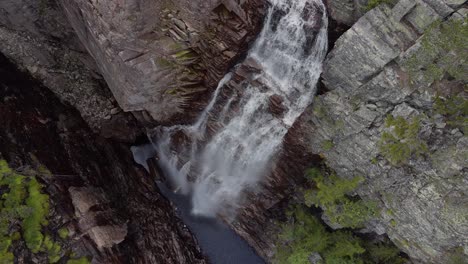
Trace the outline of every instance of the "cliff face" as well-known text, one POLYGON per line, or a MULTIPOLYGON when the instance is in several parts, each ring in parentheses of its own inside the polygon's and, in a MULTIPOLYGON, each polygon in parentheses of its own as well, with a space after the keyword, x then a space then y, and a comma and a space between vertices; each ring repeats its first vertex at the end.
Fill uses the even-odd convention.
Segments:
MULTIPOLYGON (((272 173, 262 184, 262 191, 250 196, 247 203, 231 226, 267 259, 273 255, 278 228, 274 221, 283 216, 285 201, 303 185, 303 170, 321 158, 342 177, 364 176, 366 180, 356 192, 364 199, 378 201, 382 216, 368 224, 365 232, 385 233, 416 262, 445 263, 450 252, 461 247, 467 251, 467 163, 466 110, 443 107, 466 98, 466 69, 466 50, 440 41, 448 39, 445 35, 462 36, 458 43, 466 43, 466 28, 452 21, 466 21, 467 10, 463 0, 395 0, 393 6, 383 4, 366 13, 367 0, 326 0, 330 15, 336 22, 352 27, 335 43, 324 65, 323 84, 327 92, 317 97, 313 106, 304 113, 289 132, 272 173), (432 26, 438 19, 443 21, 440 26, 432 26), (457 28, 454 34, 446 29, 457 28)), ((190 122, 204 108, 211 92, 226 71, 242 54, 258 32, 266 5, 264 0, 218 1, 159 0, 133 1, 90 1, 68 0, 53 1, 5 0, 0 4, 0 49, 22 69, 28 71, 62 100, 75 108, 94 131, 120 141, 134 142, 141 125, 190 122)), ((77 175, 72 182, 58 184, 60 191, 56 196, 70 201, 72 214, 78 215, 73 225, 77 232, 86 234, 82 252, 91 252, 104 261, 119 261, 123 263, 196 263, 204 262, 190 235, 175 218, 169 205, 160 195, 148 175, 133 166, 126 145, 108 141, 91 133, 76 112, 61 104, 48 92, 35 88, 18 93, 15 105, 4 100, 4 119, 17 124, 0 129, 0 152, 14 165, 28 164, 31 151, 55 174, 77 175), (33 120, 12 111, 14 107, 23 107, 33 120), (110 226, 115 236, 102 238, 110 226), (46 153, 43 137, 54 150, 46 153), (104 251, 107 241, 119 242, 104 251), (41 114, 27 108, 28 103, 40 110, 41 114)), ((262 69, 246 61, 237 71, 228 89, 235 90, 239 83, 262 69)), ((272 99, 272 111, 281 112, 281 104, 272 99)))
POLYGON ((313 152, 323 154, 327 163, 343 177, 363 176, 367 179, 357 193, 366 199, 379 201, 382 218, 367 228, 380 234, 387 233, 394 242, 414 259, 427 263, 446 263, 447 253, 459 247, 467 247, 467 186, 467 161, 466 112, 456 112, 462 123, 457 124, 443 108, 456 98, 459 109, 466 105, 466 49, 456 46, 457 37, 463 44, 467 42, 466 11, 461 5, 464 1, 411 1, 401 0, 393 6, 381 5, 362 16, 336 43, 324 64, 323 83, 331 91, 316 98, 313 108, 306 116, 311 135, 308 144, 313 152), (414 124, 414 136, 409 135, 409 128, 403 127, 414 124), (440 26, 430 26, 437 20, 444 20, 440 26), (393 120, 403 117, 400 124, 393 120), (457 68, 465 73, 459 76, 457 68), (437 72, 430 70, 436 68, 437 72))
POLYGON ((206 105, 206 99, 239 55, 246 50, 248 44, 257 34, 261 26, 265 1, 259 0, 235 1, 231 0, 215 1, 193 1, 183 0, 173 1, 159 0, 137 1, 86 1, 64 0, 60 2, 67 16, 82 42, 96 61, 100 70, 119 104, 126 111, 140 111, 141 120, 163 122, 186 122, 195 116, 206 105))
MULTIPOLYGON (((0 61, 0 74, 2 78, 0 88, 0 118, 2 125, 0 132, 0 158, 6 160, 11 168, 24 170, 38 165, 49 170, 36 178, 45 185, 45 189, 51 200, 51 209, 48 216, 49 227, 54 234, 60 227, 69 230, 70 238, 59 254, 64 261, 68 258, 70 248, 80 256, 88 256, 98 263, 206 263, 191 234, 175 215, 168 201, 161 196, 152 178, 140 167, 134 166, 128 145, 112 142, 92 133, 75 109, 61 103, 51 92, 30 79, 27 75, 20 73, 1 56, 0 61)), ((16 260, 25 263, 49 263, 47 255, 41 254, 32 256, 21 241, 17 241, 7 251, 14 252, 16 260)))
POLYGON ((129 114, 122 113, 121 109, 107 87, 99 72, 93 59, 87 52, 67 20, 62 10, 56 1, 31 1, 27 0, 13 1, 6 0, 0 4, 0 52, 4 54, 22 70, 28 72, 56 94, 61 100, 68 103, 77 109, 85 120, 94 131, 121 141, 134 141, 138 133, 135 119, 129 114))
POLYGON ((138 130, 134 117, 121 111, 132 112, 142 124, 156 122, 187 122, 197 115, 204 106, 209 95, 230 66, 241 56, 260 29, 265 7, 265 0, 233 1, 144 1, 110 2, 58 1, 53 0, 39 1, 22 0, 18 1, 3 1, 0 10, 0 51, 33 76, 40 80, 60 98, 77 108, 94 131, 119 140, 134 141, 138 130))
MULTIPOLYGON (((352 8, 343 8, 344 1, 328 1, 332 18, 342 23, 348 23, 353 26, 340 37, 326 59, 323 75, 324 94, 318 96, 310 109, 305 112, 289 132, 272 173, 266 178, 258 195, 251 195, 248 206, 239 212, 238 220, 232 223, 233 228, 253 245, 263 257, 270 259, 275 251, 275 235, 278 231, 277 220, 282 218, 288 196, 301 201, 300 187, 304 184, 302 175, 305 169, 320 160, 319 155, 340 177, 349 178, 362 175, 366 179, 356 193, 366 200, 377 202, 381 212, 377 218, 369 222, 362 232, 388 236, 416 263, 447 263, 452 253, 460 249, 467 250, 466 230, 467 174, 466 99, 466 50, 463 43, 467 42, 466 21, 466 10, 462 5, 464 1, 409 1, 401 0, 392 5, 381 5, 366 13, 356 11, 357 2, 364 7, 366 2, 355 1, 352 8), (339 16, 340 12, 353 19, 347 20, 339 16)), ((239 72, 244 74, 249 71, 240 67, 239 72)), ((331 224, 335 228, 341 227, 331 224)))

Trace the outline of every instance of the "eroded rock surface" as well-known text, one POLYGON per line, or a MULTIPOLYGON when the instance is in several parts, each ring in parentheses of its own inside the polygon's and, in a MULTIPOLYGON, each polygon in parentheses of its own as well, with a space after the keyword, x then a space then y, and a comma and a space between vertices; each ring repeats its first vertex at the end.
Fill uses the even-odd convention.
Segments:
POLYGON ((76 34, 64 15, 62 10, 55 0, 35 1, 24 0, 16 1, 5 0, 0 3, 0 51, 12 60, 21 69, 28 72, 50 89, 63 101, 75 107, 94 131, 99 132, 104 128, 106 137, 111 137, 125 141, 133 141, 138 133, 134 118, 129 114, 123 114, 121 110, 98 71, 93 59, 81 44, 76 34), (117 133, 113 131, 109 131, 109 127, 117 128, 125 133, 117 133))
MULTIPOLYGON (((441 92, 446 96, 466 96, 461 85, 466 81, 466 75, 461 79, 443 78, 427 81, 425 69, 411 73, 408 62, 413 54, 424 48, 420 38, 435 20, 466 19, 466 9, 447 1, 417 1, 401 0, 393 7, 382 5, 370 11, 355 23, 338 41, 326 60, 323 77, 325 86, 332 91, 316 98, 313 111, 305 114, 311 135, 307 144, 317 153, 321 152, 329 165, 343 177, 366 176, 366 181, 357 192, 360 196, 380 202, 382 220, 368 227, 379 234, 387 233, 394 242, 416 261, 427 263, 447 263, 447 253, 459 247, 467 249, 468 223, 466 217, 467 209, 467 137, 459 129, 448 125, 434 107, 434 97, 441 92), (382 133, 388 130, 384 123, 389 114, 409 120, 417 116, 421 118, 419 136, 427 143, 428 152, 421 157, 413 157, 404 164, 396 165, 390 163, 380 152, 382 133), (334 146, 330 149, 324 147, 325 141, 332 141, 334 146)), ((454 56, 466 56, 466 52, 454 56)), ((451 63, 460 63, 454 58, 451 63)))
POLYGON ((119 2, 111 1, 90 1, 60 0, 65 12, 81 40, 95 60, 120 106, 126 111, 145 111, 139 116, 142 120, 162 122, 174 121, 183 122, 195 117, 206 104, 206 99, 230 66, 246 49, 248 44, 256 35, 260 29, 265 7, 265 0, 248 0, 236 1, 230 0, 206 1, 202 0, 192 1, 186 0, 170 1, 166 0, 132 1, 119 2))
POLYGON ((369 0, 325 0, 331 17, 333 19, 340 23, 350 26, 354 24, 362 15, 366 13, 369 0))
MULTIPOLYGON (((70 230, 70 247, 80 256, 89 256, 96 263, 206 263, 190 232, 175 215, 168 201, 160 194, 154 181, 142 168, 135 165, 128 145, 112 142, 92 133, 77 111, 61 103, 48 89, 37 84, 26 75, 18 73, 2 55, 0 59, 0 119, 2 123, 0 131, 0 157, 7 160, 12 169, 35 165, 45 166, 51 172, 39 177, 51 199, 51 209, 49 221, 54 227, 64 227, 70 230)), ((33 260, 15 241, 14 247, 16 260, 26 263, 48 263, 47 257, 33 260)), ((64 254, 63 261, 68 258, 64 254)))

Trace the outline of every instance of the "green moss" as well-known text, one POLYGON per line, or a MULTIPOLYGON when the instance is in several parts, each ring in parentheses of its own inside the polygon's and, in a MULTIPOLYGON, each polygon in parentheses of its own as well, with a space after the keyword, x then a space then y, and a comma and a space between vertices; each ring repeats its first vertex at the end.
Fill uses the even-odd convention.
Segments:
POLYGON ((468 52, 465 45, 468 41, 468 21, 466 17, 463 19, 452 19, 445 22, 437 21, 427 28, 421 40, 421 48, 405 61, 404 65, 413 80, 420 76, 423 81, 430 83, 442 79, 446 74, 457 80, 467 80, 466 72, 468 71, 466 61, 468 57, 468 52))
POLYGON ((171 68, 175 67, 175 64, 172 62, 166 59, 161 57, 162 58, 157 58, 156 61, 157 65, 158 65, 165 68, 171 68))
MULTIPOLYGON (((33 254, 38 253, 47 253, 49 263, 55 263, 59 261, 61 257, 61 245, 53 241, 49 235, 43 230, 48 224, 47 218, 49 213, 49 196, 42 193, 42 186, 37 180, 35 176, 28 176, 22 175, 10 169, 5 160, 0 160, 0 188, 7 190, 2 195, 0 201, 0 263, 12 263, 13 256, 9 250, 12 241, 20 240, 23 238, 28 248, 33 254), (22 237, 18 231, 10 233, 12 225, 21 227, 22 237)), ((36 171, 37 175, 47 176, 52 174, 43 166, 40 166, 36 171)))
POLYGON ((388 209, 386 211, 387 215, 392 216, 394 216, 395 215, 393 211, 394 210, 388 209))
POLYGON ((390 222, 390 224, 392 227, 396 227, 397 225, 396 219, 395 221, 393 218, 390 222))
POLYGON ((63 239, 64 239, 68 238, 69 234, 69 232, 67 228, 62 228, 58 230, 59 237, 63 239))
POLYGON ((391 115, 389 115, 386 120, 386 125, 387 131, 383 132, 379 144, 380 151, 383 156, 394 165, 401 165, 411 158, 413 155, 417 156, 429 152, 425 142, 419 139, 420 123, 420 117, 415 117, 409 122, 400 116, 396 118, 391 115))
POLYGON ((395 2, 392 0, 369 0, 366 6, 366 10, 370 10, 382 4, 392 4, 395 2))
POLYGON ((334 144, 332 140, 326 140, 322 142, 322 148, 326 151, 327 151, 331 150, 334 146, 334 144))
POLYGON ((26 196, 26 191, 25 184, 26 177, 18 174, 11 170, 5 160, 0 160, 0 188, 4 188, 8 191, 4 192, 0 198, 0 260, 6 263, 12 263, 13 256, 9 249, 13 240, 17 240, 17 234, 9 234, 10 229, 10 225, 18 221, 19 218, 24 209, 22 205, 26 196))
POLYGON ((466 255, 464 254, 463 249, 462 247, 459 247, 449 254, 447 261, 448 264, 468 264, 468 259, 466 255))
POLYGON ((313 206, 320 207, 324 210, 324 214, 333 222, 345 227, 357 228, 363 226, 364 223, 372 217, 376 215, 377 211, 376 204, 370 201, 364 201, 347 195, 355 189, 363 181, 363 177, 356 177, 350 180, 341 178, 333 173, 330 174, 326 177, 315 169, 308 171, 307 176, 310 179, 314 182, 316 187, 313 189, 306 190, 304 193, 304 198, 306 206, 313 206))
MULTIPOLYGON (((328 137, 333 138, 338 134, 343 132, 345 126, 345 122, 340 118, 334 115, 328 110, 330 110, 327 105, 323 98, 319 96, 314 102, 313 108, 313 112, 314 116, 318 119, 321 124, 328 129, 328 137)), ((330 146, 330 142, 328 142, 328 146, 330 146)))
POLYGON ((1 160, 0 158, 0 180, 2 180, 6 175, 7 174, 12 173, 11 167, 10 169, 8 165, 8 164, 5 160, 1 160))
POLYGON ((12 232, 11 239, 14 241, 16 241, 21 239, 21 234, 18 232, 14 232, 13 234, 12 232))
POLYGON ((49 263, 55 263, 59 261, 61 257, 61 247, 58 243, 53 241, 49 236, 45 236, 43 243, 43 247, 42 251, 47 252, 49 263))
POLYGON ((319 118, 323 118, 326 114, 326 110, 322 102, 318 100, 315 101, 313 108, 313 113, 319 118))
POLYGON ((169 89, 165 91, 165 94, 174 95, 178 94, 179 90, 179 88, 172 88, 174 89, 169 89))
POLYGON ((173 57, 177 60, 181 61, 194 59, 198 57, 197 53, 195 52, 191 49, 186 49, 181 51, 180 51, 174 54, 173 57))
POLYGON ((67 264, 88 264, 91 262, 85 257, 80 257, 82 258, 75 259, 71 259, 67 261, 67 264))
POLYGON ((48 223, 46 217, 49 211, 49 202, 48 195, 42 194, 41 191, 42 187, 35 178, 32 178, 28 184, 29 197, 27 198, 26 203, 28 207, 32 208, 32 214, 24 219, 23 224, 23 235, 25 239, 27 247, 34 253, 36 253, 40 250, 44 237, 41 231, 42 226, 46 226, 48 223))
POLYGON ((13 261, 14 257, 12 253, 8 251, 10 246, 11 246, 12 241, 11 239, 0 236, 0 263, 13 263, 13 261))

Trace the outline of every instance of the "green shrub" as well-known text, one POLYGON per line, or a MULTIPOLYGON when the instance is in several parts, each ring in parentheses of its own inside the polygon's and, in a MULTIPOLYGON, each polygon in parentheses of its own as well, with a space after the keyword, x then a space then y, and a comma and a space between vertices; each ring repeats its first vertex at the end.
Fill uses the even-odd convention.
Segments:
POLYGON ((467 100, 461 96, 456 96, 445 98, 439 97, 441 96, 437 96, 434 100, 434 108, 435 112, 445 117, 449 126, 458 128, 462 130, 465 135, 468 131, 468 100, 467 100))
POLYGON ((365 247, 368 249, 368 257, 365 262, 371 264, 377 263, 382 264, 402 264, 407 262, 403 257, 399 257, 400 251, 396 246, 382 243, 373 244, 371 243, 366 243, 365 247))
POLYGON ((400 116, 396 118, 390 115, 386 119, 386 128, 390 130, 383 132, 379 145, 380 151, 383 156, 394 165, 398 165, 402 164, 408 160, 414 155, 418 156, 428 152, 427 144, 422 140, 420 140, 418 135, 420 130, 420 117, 415 117, 409 122, 400 116))
POLYGON ((309 256, 315 253, 320 255, 323 259, 323 264, 373 264, 377 263, 382 264, 401 264, 405 263, 405 259, 399 256, 400 252, 393 244, 383 243, 374 244, 363 240, 356 236, 351 231, 328 231, 325 226, 320 220, 311 214, 303 206, 295 206, 289 213, 290 217, 289 221, 281 225, 281 231, 278 236, 277 247, 273 262, 281 264, 309 264, 309 256))
POLYGON ((353 242, 358 240, 349 233, 340 231, 333 233, 328 232, 323 224, 317 218, 310 214, 302 207, 297 207, 293 209, 293 222, 283 224, 282 228, 283 232, 279 234, 278 250, 275 256, 275 263, 308 264, 308 257, 315 252, 320 254, 326 261, 325 263, 334 263, 333 260, 338 259, 342 261, 352 260, 356 254, 361 254, 364 250, 357 244, 353 242))
POLYGON ((307 190, 304 193, 305 204, 310 207, 311 206, 321 207, 324 211, 324 214, 333 222, 345 227, 357 228, 362 226, 367 220, 376 214, 376 207, 375 203, 352 199, 346 195, 358 187, 359 183, 363 181, 363 177, 356 177, 349 180, 338 177, 334 172, 326 177, 316 169, 312 169, 307 172, 307 177, 315 183, 316 188, 307 190))

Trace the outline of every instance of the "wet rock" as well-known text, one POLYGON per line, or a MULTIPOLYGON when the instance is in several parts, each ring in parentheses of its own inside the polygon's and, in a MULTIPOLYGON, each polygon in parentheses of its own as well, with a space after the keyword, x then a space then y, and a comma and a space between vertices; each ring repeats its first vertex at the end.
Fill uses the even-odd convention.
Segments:
POLYGON ((269 111, 273 114, 279 116, 281 116, 287 109, 283 104, 283 98, 279 95, 276 94, 269 97, 269 111))

